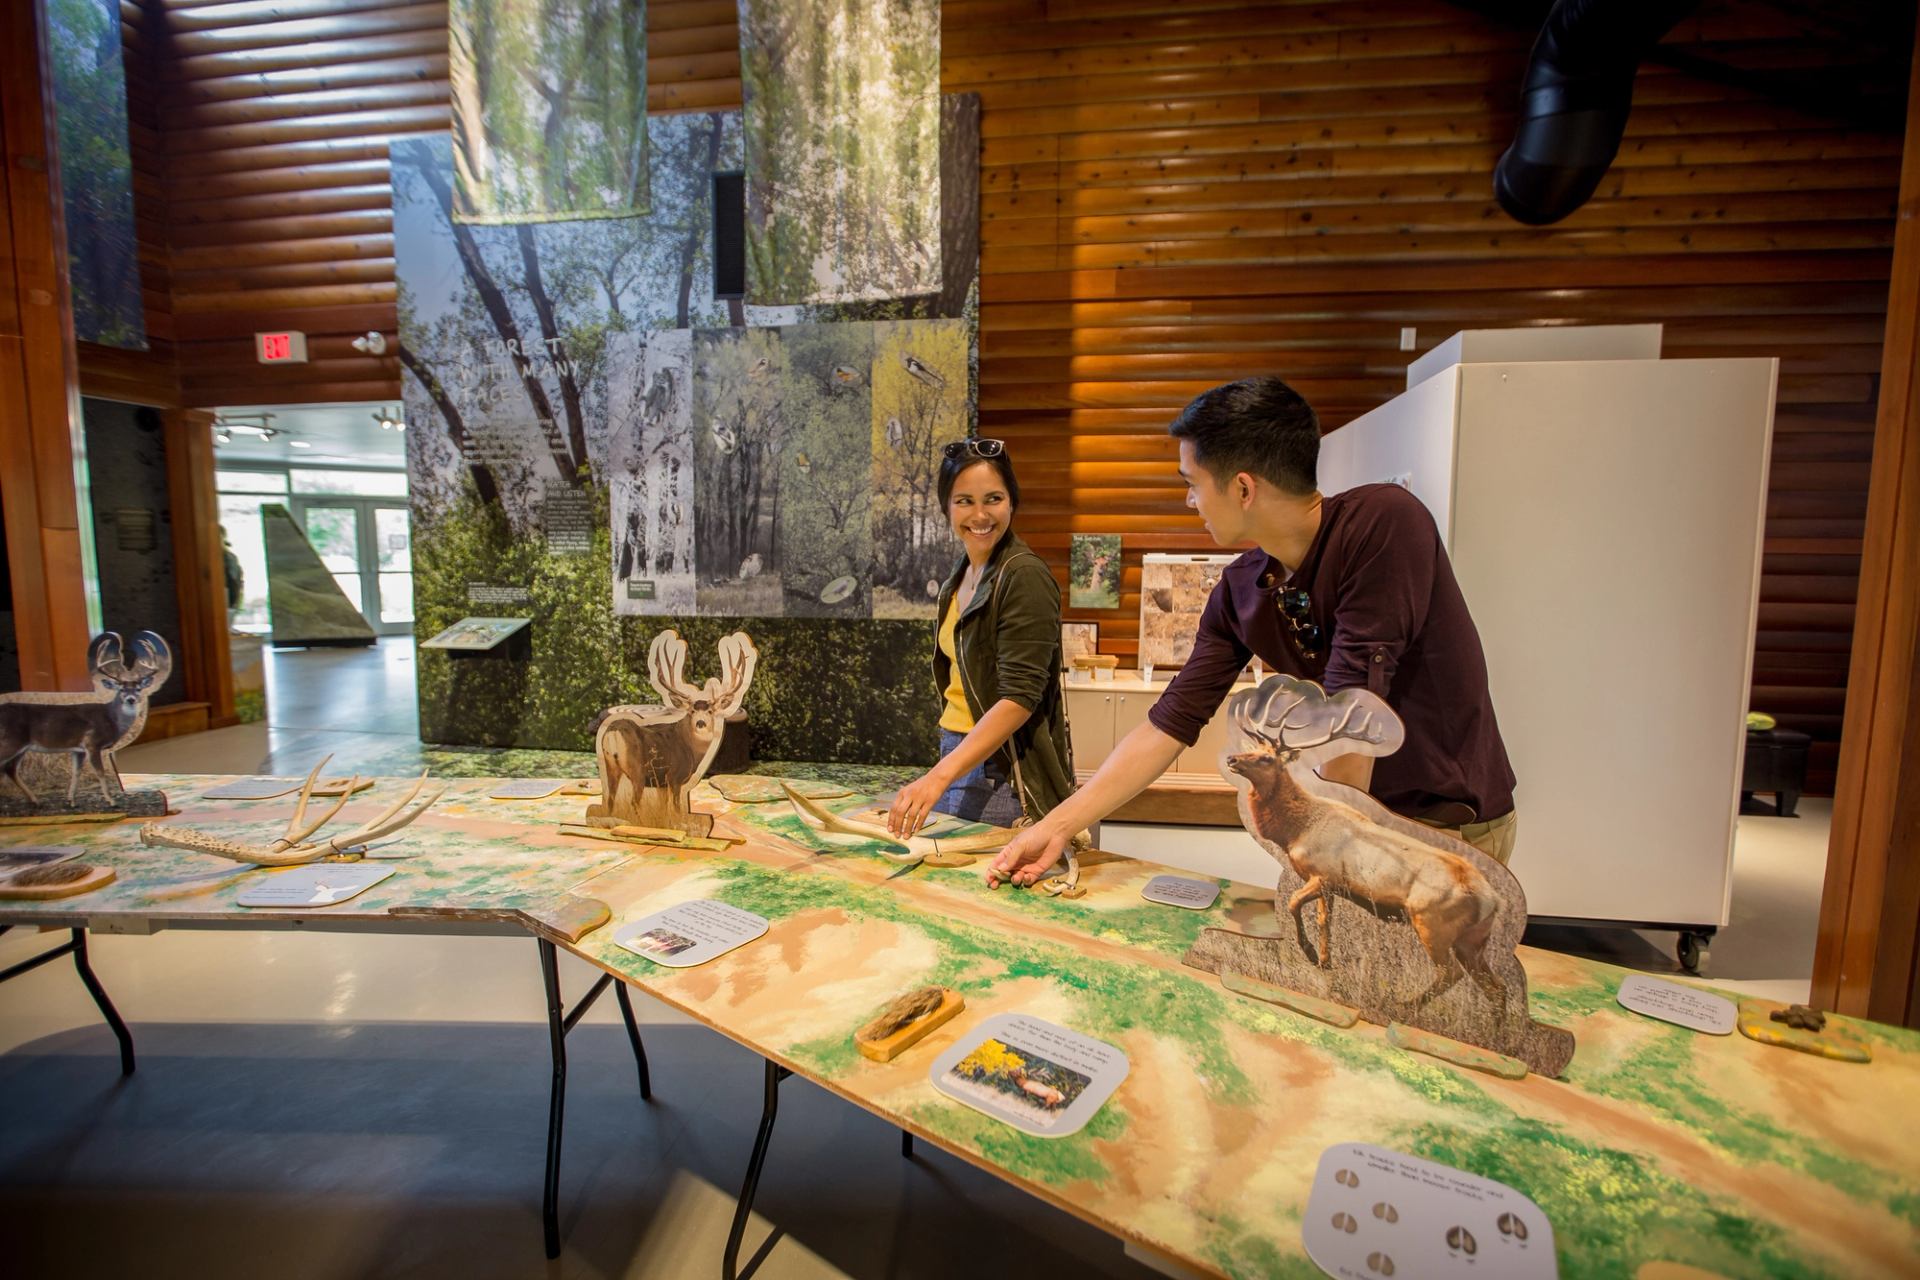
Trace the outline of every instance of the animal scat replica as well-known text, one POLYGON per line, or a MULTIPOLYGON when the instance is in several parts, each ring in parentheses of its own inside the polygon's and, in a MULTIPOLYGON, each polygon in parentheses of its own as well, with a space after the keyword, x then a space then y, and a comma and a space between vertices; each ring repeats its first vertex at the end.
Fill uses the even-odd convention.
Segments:
POLYGON ((1353 688, 1328 697, 1318 684, 1278 675, 1230 700, 1234 733, 1221 754, 1221 772, 1239 791, 1239 810, 1246 829, 1279 866, 1275 908, 1281 926, 1278 938, 1207 929, 1185 958, 1187 964, 1217 973, 1236 973, 1308 996, 1351 1006, 1375 1024, 1397 1022, 1523 1061, 1542 1074, 1559 1075, 1574 1051, 1571 1033, 1531 1021, 1527 1008, 1525 972, 1514 953, 1527 919, 1524 893, 1511 871, 1468 844, 1394 814, 1362 791, 1322 780, 1315 770, 1324 760, 1352 752, 1376 757, 1391 754, 1404 740, 1404 728, 1384 702, 1368 691, 1353 688))

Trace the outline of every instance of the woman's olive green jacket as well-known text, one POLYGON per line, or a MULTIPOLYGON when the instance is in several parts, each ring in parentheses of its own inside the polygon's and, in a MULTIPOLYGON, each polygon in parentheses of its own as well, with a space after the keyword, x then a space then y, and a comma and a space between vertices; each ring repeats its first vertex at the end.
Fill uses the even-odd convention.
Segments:
MULTIPOLYGON (((1025 817, 1036 821, 1060 803, 1075 785, 1061 672, 1061 593, 1050 569, 1025 543, 1010 533, 995 547, 969 604, 955 626, 955 645, 966 701, 976 723, 1001 699, 1011 699, 1031 714, 997 754, 1017 779, 1025 817)), ((945 617, 967 565, 964 555, 940 590, 936 621, 945 617)), ((936 644, 932 665, 937 690, 945 691, 951 681, 950 664, 936 644)))

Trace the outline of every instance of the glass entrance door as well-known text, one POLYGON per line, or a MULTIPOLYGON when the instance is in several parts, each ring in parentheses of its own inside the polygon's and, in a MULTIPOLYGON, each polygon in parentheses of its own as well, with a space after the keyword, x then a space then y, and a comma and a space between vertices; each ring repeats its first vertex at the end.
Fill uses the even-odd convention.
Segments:
POLYGON ((409 513, 405 505, 369 498, 295 499, 295 515, 315 550, 344 593, 378 634, 405 634, 411 632, 413 619, 409 513))

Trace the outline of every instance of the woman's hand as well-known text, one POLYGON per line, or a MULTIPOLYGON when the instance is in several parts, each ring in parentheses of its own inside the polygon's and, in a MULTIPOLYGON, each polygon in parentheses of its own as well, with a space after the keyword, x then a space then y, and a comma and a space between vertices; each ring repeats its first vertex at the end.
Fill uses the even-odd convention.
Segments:
POLYGON ((950 787, 938 768, 923 775, 897 792, 888 816, 888 828, 891 834, 903 838, 918 832, 935 805, 950 787))

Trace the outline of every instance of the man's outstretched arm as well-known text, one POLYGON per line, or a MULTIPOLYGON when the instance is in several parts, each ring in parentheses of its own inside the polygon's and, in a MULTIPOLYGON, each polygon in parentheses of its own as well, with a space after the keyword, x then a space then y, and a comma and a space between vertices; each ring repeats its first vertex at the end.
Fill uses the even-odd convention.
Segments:
POLYGON ((1029 886, 1061 859, 1072 836, 1096 823, 1147 787, 1169 768, 1185 748, 1181 742, 1146 721, 1129 733, 1088 781, 1040 821, 1020 833, 988 864, 987 881, 994 888, 1004 881, 1029 886))

